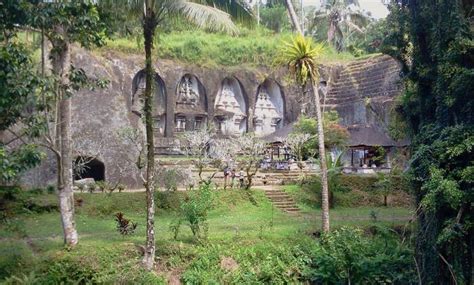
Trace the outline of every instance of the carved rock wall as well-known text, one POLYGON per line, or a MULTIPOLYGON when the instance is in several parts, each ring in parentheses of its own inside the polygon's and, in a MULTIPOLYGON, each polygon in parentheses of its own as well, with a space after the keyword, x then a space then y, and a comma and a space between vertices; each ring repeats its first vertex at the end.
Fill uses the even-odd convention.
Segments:
MULTIPOLYGON (((137 82, 134 86, 134 79, 144 66, 144 56, 124 54, 112 52, 100 55, 76 47, 73 52, 73 64, 77 67, 83 68, 88 75, 108 79, 110 83, 108 89, 91 91, 85 90, 73 96, 73 136, 78 155, 96 157, 105 164, 105 180, 112 182, 121 182, 131 187, 143 187, 134 164, 138 153, 133 143, 120 138, 117 134, 126 128, 143 130, 144 126, 139 116, 132 112, 133 96, 136 92, 137 82)), ((271 80, 278 85, 283 99, 278 108, 283 113, 281 127, 295 121, 301 112, 301 108, 308 99, 301 95, 301 88, 289 82, 286 69, 273 70, 269 68, 206 68, 164 60, 155 60, 155 69, 159 80, 163 86, 165 105, 156 108, 163 111, 163 134, 156 137, 156 144, 163 149, 174 144, 175 130, 175 117, 180 83, 185 75, 190 74, 199 81, 199 92, 204 92, 205 97, 200 102, 207 105, 204 108, 208 122, 213 122, 216 115, 215 103, 225 78, 233 78, 239 83, 246 106, 247 118, 247 131, 254 132, 255 109, 259 86, 267 80, 271 80)), ((320 68, 322 80, 331 83, 325 106, 338 110, 345 124, 372 120, 367 114, 366 107, 362 103, 353 104, 353 102, 362 102, 365 97, 361 93, 368 94, 375 100, 382 100, 397 93, 391 89, 392 84, 383 85, 366 83, 365 76, 370 76, 391 82, 395 79, 394 75, 385 80, 384 73, 379 75, 375 72, 365 70, 365 64, 355 62, 346 67, 340 66, 328 66, 320 68)), ((40 186, 55 183, 55 162, 50 156, 42 165, 26 174, 23 180, 24 184, 40 186)), ((380 66, 384 70, 395 70, 398 65, 389 59, 382 57, 371 62, 371 66, 380 66)))

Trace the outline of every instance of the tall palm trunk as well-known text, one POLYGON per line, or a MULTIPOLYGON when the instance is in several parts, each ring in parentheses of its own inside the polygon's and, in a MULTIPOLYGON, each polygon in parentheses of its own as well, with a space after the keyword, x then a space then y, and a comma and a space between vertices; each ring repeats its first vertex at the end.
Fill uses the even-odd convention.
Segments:
POLYGON ((70 47, 67 38, 67 34, 64 28, 60 25, 55 28, 56 35, 62 35, 61 39, 56 39, 52 40, 53 49, 51 53, 53 74, 58 77, 60 85, 58 89, 58 114, 56 138, 56 147, 61 155, 57 157, 58 172, 57 176, 60 212, 64 235, 64 241, 67 246, 74 247, 78 242, 78 236, 74 219, 73 173, 72 168, 71 127, 71 98, 66 95, 63 87, 69 84, 70 58, 70 47))
POLYGON ((321 168, 322 192, 322 228, 323 232, 329 232, 330 227, 329 220, 329 195, 327 171, 327 165, 325 151, 324 138, 323 121, 321 109, 320 98, 317 84, 316 84, 315 80, 312 80, 312 87, 315 100, 316 111, 317 119, 318 135, 319 153, 321 168))
POLYGON ((286 4, 287 8, 293 28, 300 34, 303 35, 303 33, 300 25, 295 11, 292 2, 292 0, 286 0, 286 4))
POLYGON ((154 156, 154 144, 153 125, 152 108, 153 100, 152 91, 154 83, 154 72, 152 64, 152 50, 153 40, 156 24, 155 14, 153 9, 153 5, 150 4, 151 1, 146 1, 146 7, 143 24, 144 34, 145 55, 146 65, 145 69, 146 79, 144 111, 146 132, 147 154, 147 163, 145 187, 146 189, 147 213, 146 224, 146 241, 143 264, 147 270, 152 270, 154 266, 155 252, 155 243, 154 220, 155 209, 154 198, 154 175, 155 171, 154 156))
POLYGON ((333 43, 335 36, 335 34, 337 26, 337 22, 335 22, 331 17, 329 21, 329 26, 327 34, 327 40, 329 44, 335 46, 335 44, 333 43))

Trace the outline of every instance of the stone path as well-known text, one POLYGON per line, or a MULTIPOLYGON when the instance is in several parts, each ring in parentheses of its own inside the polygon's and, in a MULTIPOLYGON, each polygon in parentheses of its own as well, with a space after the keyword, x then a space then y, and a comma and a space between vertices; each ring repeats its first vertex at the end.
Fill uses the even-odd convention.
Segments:
POLYGON ((258 189, 262 189, 265 193, 266 197, 270 200, 275 207, 287 213, 292 214, 299 214, 300 210, 291 196, 282 190, 281 187, 274 185, 267 186, 259 186, 258 189))

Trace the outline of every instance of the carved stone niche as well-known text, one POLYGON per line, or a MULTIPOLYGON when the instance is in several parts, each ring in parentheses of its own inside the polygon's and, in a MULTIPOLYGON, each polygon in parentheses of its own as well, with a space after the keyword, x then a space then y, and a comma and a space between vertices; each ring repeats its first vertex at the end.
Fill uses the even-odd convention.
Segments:
POLYGON ((197 77, 191 74, 185 74, 180 81, 177 87, 175 114, 175 132, 180 132, 196 130, 204 127, 207 122, 207 98, 205 90, 203 86, 200 82, 197 77))
POLYGON ((283 126, 284 118, 284 98, 280 87, 274 80, 266 79, 258 88, 254 112, 254 128, 256 135, 261 136, 269 135, 283 126))
MULTIPOLYGON (((156 72, 153 81, 154 85, 152 89, 153 95, 153 111, 154 131, 155 135, 162 136, 165 134, 166 118, 166 94, 164 81, 162 79, 156 72)), ((131 111, 137 115, 142 116, 144 104, 144 96, 146 84, 145 75, 145 71, 141 69, 135 76, 132 82, 132 104, 131 111)))
POLYGON ((217 95, 215 103, 215 121, 219 132, 226 136, 237 136, 247 132, 247 120, 248 116, 247 111, 247 106, 241 85, 235 78, 225 78, 217 95))

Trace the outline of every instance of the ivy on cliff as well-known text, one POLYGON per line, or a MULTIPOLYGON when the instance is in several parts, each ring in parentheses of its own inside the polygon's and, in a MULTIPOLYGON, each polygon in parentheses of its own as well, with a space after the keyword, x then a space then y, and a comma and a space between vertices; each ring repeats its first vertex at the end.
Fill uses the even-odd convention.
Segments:
POLYGON ((422 284, 472 284, 473 280, 474 216, 473 217, 474 180, 474 45, 471 13, 473 8, 472 2, 457 0, 439 0, 435 1, 421 0, 393 0, 390 7, 391 12, 388 22, 391 33, 385 41, 384 51, 400 60, 403 66, 405 89, 398 111, 409 127, 407 133, 412 139, 412 154, 410 174, 411 183, 418 203, 418 225, 416 246, 417 260, 422 284))

